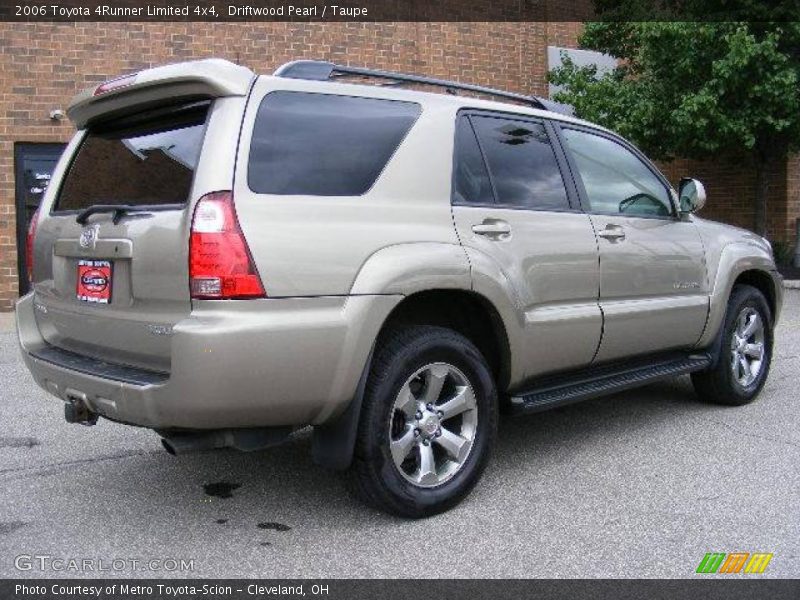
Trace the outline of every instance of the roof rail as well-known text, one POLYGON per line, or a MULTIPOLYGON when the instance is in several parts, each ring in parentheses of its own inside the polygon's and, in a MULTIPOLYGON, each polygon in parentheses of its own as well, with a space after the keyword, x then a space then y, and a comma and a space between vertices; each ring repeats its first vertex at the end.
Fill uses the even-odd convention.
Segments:
POLYGON ((532 96, 499 90, 477 85, 460 83, 454 81, 400 73, 389 71, 339 65, 327 61, 307 60, 298 60, 283 64, 274 72, 273 76, 288 78, 324 81, 336 76, 349 75, 386 79, 398 83, 408 82, 445 88, 449 91, 456 90, 464 90, 499 97, 529 104, 536 108, 570 115, 574 112, 571 106, 532 96))

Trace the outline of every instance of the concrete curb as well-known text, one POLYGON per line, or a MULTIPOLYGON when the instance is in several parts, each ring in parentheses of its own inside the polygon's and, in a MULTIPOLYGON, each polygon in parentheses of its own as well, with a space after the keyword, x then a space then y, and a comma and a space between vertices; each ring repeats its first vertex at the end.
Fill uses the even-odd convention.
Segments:
POLYGON ((783 284, 784 288, 789 289, 797 290, 800 289, 800 280, 784 280, 783 284))

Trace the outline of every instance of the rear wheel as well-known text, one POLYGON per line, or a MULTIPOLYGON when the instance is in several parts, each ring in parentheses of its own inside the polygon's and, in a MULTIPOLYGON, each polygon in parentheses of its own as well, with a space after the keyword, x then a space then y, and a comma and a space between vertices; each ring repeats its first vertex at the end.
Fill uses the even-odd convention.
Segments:
POLYGON ((484 358, 471 342, 456 332, 441 327, 416 326, 389 332, 376 354, 370 373, 360 421, 355 460, 352 469, 357 491, 362 498, 380 509, 400 516, 418 518, 442 512, 459 502, 474 486, 487 462, 496 431, 497 407, 495 386, 484 358))
POLYGON ((738 406, 752 402, 763 387, 769 371, 772 356, 773 332, 771 312, 764 296, 758 289, 748 285, 736 285, 731 293, 723 326, 719 358, 715 367, 708 371, 692 374, 692 380, 697 393, 705 400, 719 404, 738 406))

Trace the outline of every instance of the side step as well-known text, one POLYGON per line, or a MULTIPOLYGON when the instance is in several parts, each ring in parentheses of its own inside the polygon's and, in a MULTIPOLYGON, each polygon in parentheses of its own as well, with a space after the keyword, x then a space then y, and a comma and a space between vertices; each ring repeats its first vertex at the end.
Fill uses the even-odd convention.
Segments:
POLYGON ((569 374, 554 376, 541 380, 537 386, 526 392, 511 397, 512 412, 517 413, 536 412, 636 387, 656 381, 705 369, 712 364, 712 357, 706 353, 663 357, 637 362, 628 361, 622 364, 593 367, 569 374))

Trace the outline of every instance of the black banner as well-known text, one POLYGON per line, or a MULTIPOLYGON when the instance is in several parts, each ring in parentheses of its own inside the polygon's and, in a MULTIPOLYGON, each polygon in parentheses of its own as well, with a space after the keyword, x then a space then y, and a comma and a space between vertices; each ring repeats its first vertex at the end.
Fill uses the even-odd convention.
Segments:
POLYGON ((651 20, 682 21, 800 21, 800 5, 794 0, 774 0, 768 3, 751 0, 424 0, 39 0, 4 0, 0 8, 0 21, 35 22, 47 21, 64 22, 105 21, 109 22, 224 21, 252 22, 257 21, 336 22, 429 21, 442 22, 497 21, 531 22, 539 21, 580 22, 592 20, 641 21, 651 20))
POLYGON ((0 597, 4 600, 126 600, 130 598, 142 598, 159 600, 218 599, 245 600, 274 598, 283 600, 302 598, 333 600, 417 600, 425 598, 440 600, 467 600, 473 598, 490 598, 494 600, 550 599, 579 600, 585 599, 654 600, 681 598, 712 600, 748 600, 752 599, 795 600, 800 597, 800 580, 743 580, 739 577, 703 579, 699 575, 697 579, 675 580, 340 580, 91 580, 0 580, 0 597))

